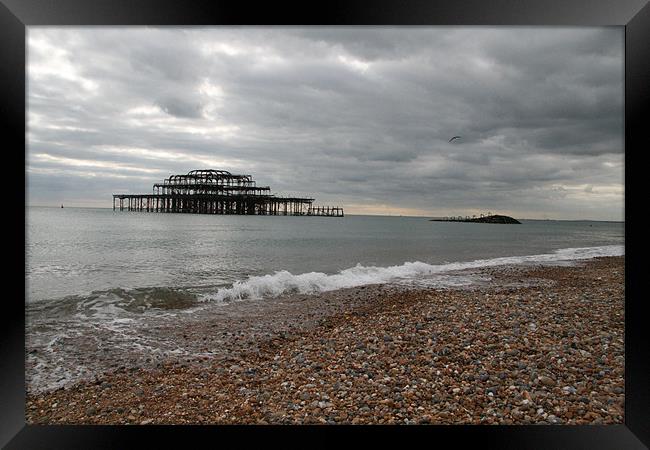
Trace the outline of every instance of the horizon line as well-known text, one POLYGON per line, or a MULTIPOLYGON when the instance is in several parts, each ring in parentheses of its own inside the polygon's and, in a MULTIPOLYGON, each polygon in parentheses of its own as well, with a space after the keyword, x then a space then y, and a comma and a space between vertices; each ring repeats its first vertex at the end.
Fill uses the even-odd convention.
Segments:
MULTIPOLYGON (((625 223, 625 220, 605 219, 598 219, 576 218, 570 219, 548 218, 536 218, 514 217, 520 220, 541 221, 579 221, 604 222, 625 223)), ((346 213, 346 216, 365 216, 388 217, 426 218, 431 219, 443 218, 448 216, 426 215, 415 215, 393 214, 370 214, 346 213)), ((64 208, 91 209, 106 209, 113 210, 112 206, 70 206, 64 208)), ((26 207, 53 208, 60 209, 60 206, 48 205, 39 205, 35 204, 31 205, 25 204, 26 207)), ((204 214, 207 215, 220 215, 218 214, 204 214)))

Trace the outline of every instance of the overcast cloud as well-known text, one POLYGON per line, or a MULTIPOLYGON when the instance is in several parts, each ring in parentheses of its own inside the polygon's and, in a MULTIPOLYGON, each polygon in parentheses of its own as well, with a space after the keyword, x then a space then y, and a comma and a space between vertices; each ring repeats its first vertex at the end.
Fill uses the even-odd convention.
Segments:
POLYGON ((376 27, 258 28, 28 27, 28 150, 27 155, 28 203, 38 205, 112 206, 112 193, 150 193, 154 183, 175 174, 205 167, 253 175, 260 186, 269 185, 275 193, 316 197, 316 204, 343 206, 347 214, 462 215, 491 211, 523 218, 539 218, 623 220, 624 187, 623 114, 623 28, 594 28, 376 27), (449 143, 455 134, 463 137, 449 143))

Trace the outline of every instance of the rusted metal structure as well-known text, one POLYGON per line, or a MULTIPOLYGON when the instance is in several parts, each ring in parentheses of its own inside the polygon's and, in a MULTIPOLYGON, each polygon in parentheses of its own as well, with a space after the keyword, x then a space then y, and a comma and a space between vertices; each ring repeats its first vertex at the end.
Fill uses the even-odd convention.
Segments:
POLYGON ((221 170, 204 169, 191 171, 184 175, 172 175, 160 183, 153 184, 153 194, 113 194, 113 210, 128 211, 175 213, 258 215, 327 216, 332 217, 344 217, 343 209, 339 207, 313 207, 314 198, 286 197, 279 197, 271 193, 270 186, 259 187, 250 175, 239 175, 221 170))

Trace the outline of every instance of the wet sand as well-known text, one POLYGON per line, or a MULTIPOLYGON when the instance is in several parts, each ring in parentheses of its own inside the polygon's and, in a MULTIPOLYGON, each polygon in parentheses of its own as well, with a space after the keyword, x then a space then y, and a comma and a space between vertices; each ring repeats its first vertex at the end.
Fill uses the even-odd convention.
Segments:
POLYGON ((26 408, 27 422, 47 424, 257 424, 343 423, 438 424, 584 424, 623 423, 624 397, 624 257, 609 257, 577 262, 572 266, 504 266, 471 271, 487 280, 467 288, 438 289, 388 285, 376 285, 312 295, 293 295, 270 300, 234 302, 179 323, 163 323, 147 332, 163 334, 183 347, 196 349, 192 356, 139 362, 135 366, 126 359, 112 358, 112 372, 53 391, 28 394, 26 408))

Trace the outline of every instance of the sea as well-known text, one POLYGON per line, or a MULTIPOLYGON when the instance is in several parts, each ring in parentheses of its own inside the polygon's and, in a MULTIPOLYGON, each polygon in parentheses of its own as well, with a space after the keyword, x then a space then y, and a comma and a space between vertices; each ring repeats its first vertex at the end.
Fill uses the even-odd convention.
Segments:
MULTIPOLYGON (((342 217, 208 215, 122 212, 106 208, 26 207, 26 324, 28 389, 36 391, 56 388, 98 372, 92 355, 74 352, 79 343, 102 331, 103 339, 112 346, 139 346, 160 354, 165 342, 140 342, 134 330, 164 321, 196 320, 206 308, 227 308, 229 304, 245 299, 260 302, 291 293, 309 294, 380 283, 445 287, 472 284, 473 277, 457 270, 515 264, 567 264, 599 256, 624 255, 624 222, 521 220, 521 225, 437 222, 421 217, 347 215, 342 217)), ((169 353, 184 351, 167 342, 169 353)))

